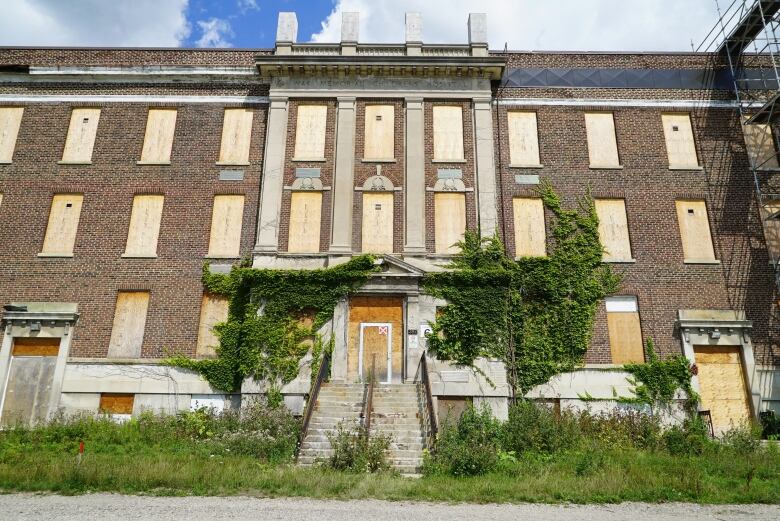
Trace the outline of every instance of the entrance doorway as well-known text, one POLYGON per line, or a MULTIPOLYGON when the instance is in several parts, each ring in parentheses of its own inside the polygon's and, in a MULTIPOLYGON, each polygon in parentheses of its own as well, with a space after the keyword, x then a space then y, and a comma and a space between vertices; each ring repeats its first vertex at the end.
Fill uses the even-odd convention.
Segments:
POLYGON ((349 381, 358 382, 367 381, 373 363, 375 363, 377 383, 401 383, 403 371, 403 299, 399 297, 381 297, 355 296, 350 299, 348 334, 347 367, 349 381))
POLYGON ((359 368, 360 381, 368 381, 372 371, 375 371, 376 383, 391 383, 392 379, 392 323, 360 323, 359 368))
POLYGON ((4 427, 19 424, 29 425, 46 420, 50 408, 53 380, 60 344, 60 338, 14 338, 7 380, 4 387, 2 410, 0 422, 4 427))
POLYGON ((701 409, 709 410, 712 418, 713 429, 716 433, 725 431, 734 426, 738 426, 749 421, 751 417, 751 412, 741 357, 741 346, 694 346, 694 353, 696 364, 698 368, 698 379, 700 386, 701 409))

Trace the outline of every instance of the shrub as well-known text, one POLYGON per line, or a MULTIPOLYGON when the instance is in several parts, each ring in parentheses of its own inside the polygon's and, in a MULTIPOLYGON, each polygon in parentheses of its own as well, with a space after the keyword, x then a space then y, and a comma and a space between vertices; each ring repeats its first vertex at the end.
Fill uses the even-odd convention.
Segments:
POLYGON ((390 466, 387 460, 386 455, 392 441, 389 435, 372 433, 370 437, 363 426, 346 426, 342 423, 339 423, 335 432, 329 433, 328 438, 334 452, 327 461, 327 466, 335 470, 363 473, 367 471, 371 473, 388 470, 390 466))
POLYGON ((701 455, 711 444, 707 426, 700 417, 696 416, 685 420, 681 426, 675 425, 664 432, 662 437, 665 449, 672 455, 685 456, 701 455))
POLYGON ((575 415, 568 411, 563 411, 558 415, 548 408, 527 400, 523 400, 509 408, 508 421, 503 424, 501 431, 501 441, 503 449, 518 454, 529 451, 551 454, 563 450, 570 449, 579 443, 581 436, 575 415))
POLYGON ((501 425, 499 421, 493 417, 489 408, 485 405, 478 409, 472 406, 466 408, 457 423, 446 424, 441 431, 436 447, 436 451, 425 459, 423 470, 427 474, 447 474, 455 476, 471 476, 484 474, 497 468, 499 461, 499 444, 501 425))
POLYGON ((776 415, 773 411, 764 411, 759 414, 762 431, 762 437, 766 439, 780 439, 780 416, 776 415))
POLYGON ((584 438, 595 444, 613 447, 633 447, 643 449, 655 449, 660 445, 663 429, 658 417, 649 415, 637 410, 630 409, 617 410, 607 413, 594 414, 589 411, 583 411, 577 414, 576 422, 584 438))
POLYGON ((721 439, 725 446, 740 456, 746 456, 755 454, 760 449, 760 438, 761 432, 760 428, 747 425, 734 427, 723 433, 721 439))

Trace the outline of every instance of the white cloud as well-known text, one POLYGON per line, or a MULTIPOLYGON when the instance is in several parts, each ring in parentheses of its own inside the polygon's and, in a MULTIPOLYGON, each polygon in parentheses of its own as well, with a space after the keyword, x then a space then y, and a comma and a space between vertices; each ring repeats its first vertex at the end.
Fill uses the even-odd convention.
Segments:
POLYGON ((190 33, 186 17, 187 0, 0 0, 0 45, 35 46, 179 46, 190 33))
POLYGON ((226 38, 234 35, 230 23, 226 20, 213 17, 207 20, 196 21, 202 33, 201 37, 196 41, 196 45, 201 48, 212 47, 232 47, 232 45, 226 38))
POLYGON ((715 22, 717 17, 713 0, 560 0, 553 2, 534 0, 376 0, 335 0, 334 10, 322 23, 322 29, 310 37, 314 42, 335 42, 340 40, 341 11, 357 11, 361 13, 360 40, 368 42, 402 42, 404 38, 404 12, 421 12, 424 43, 464 43, 468 40, 466 23, 469 12, 487 12, 490 49, 503 49, 505 43, 513 50, 646 51, 691 51, 691 40, 698 43, 715 22))
POLYGON ((245 13, 251 10, 259 11, 260 7, 257 4, 256 0, 238 0, 238 8, 240 13, 245 13))

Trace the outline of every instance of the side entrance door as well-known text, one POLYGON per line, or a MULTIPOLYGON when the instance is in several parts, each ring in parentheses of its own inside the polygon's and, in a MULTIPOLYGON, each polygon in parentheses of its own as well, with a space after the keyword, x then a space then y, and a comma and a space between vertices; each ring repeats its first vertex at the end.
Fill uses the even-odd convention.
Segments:
POLYGON ((4 387, 1 420, 2 427, 18 424, 30 425, 47 419, 50 404, 53 379, 61 338, 14 338, 7 380, 4 387))
POLYGON ((714 431, 718 433, 727 430, 733 426, 738 426, 749 421, 751 417, 751 412, 740 352, 741 348, 737 346, 694 346, 695 359, 698 369, 698 377, 700 388, 701 407, 705 410, 710 410, 714 431))

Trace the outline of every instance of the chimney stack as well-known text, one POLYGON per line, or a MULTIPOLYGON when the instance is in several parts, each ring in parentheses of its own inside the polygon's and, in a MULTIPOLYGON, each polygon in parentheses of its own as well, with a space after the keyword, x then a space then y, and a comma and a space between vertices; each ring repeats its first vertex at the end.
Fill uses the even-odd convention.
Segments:
POLYGON ((359 12, 342 12, 341 39, 341 55, 355 55, 359 36, 359 12))
POLYGON ((471 48, 471 52, 472 56, 488 56, 488 51, 487 28, 486 13, 470 13, 468 19, 468 26, 469 44, 471 48))
POLYGON ((276 39, 276 54, 290 54, 292 44, 296 42, 297 38, 298 24, 295 12, 280 12, 278 16, 276 39))
POLYGON ((407 55, 421 55, 422 37, 422 20, 421 13, 409 12, 405 14, 405 33, 406 49, 407 55))

